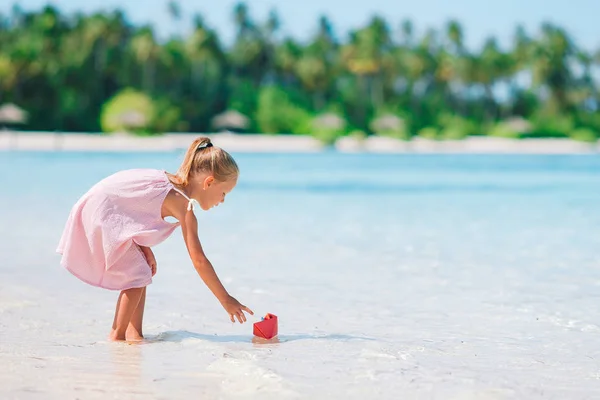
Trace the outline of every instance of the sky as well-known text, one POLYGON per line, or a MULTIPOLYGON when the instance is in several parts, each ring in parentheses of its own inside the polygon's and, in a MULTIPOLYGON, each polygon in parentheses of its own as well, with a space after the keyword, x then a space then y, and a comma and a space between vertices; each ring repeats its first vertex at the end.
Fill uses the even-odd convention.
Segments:
MULTIPOLYGON (((282 34, 289 34, 303 41, 315 32, 319 14, 328 16, 338 37, 344 39, 349 30, 363 26, 375 13, 384 16, 392 28, 398 32, 401 21, 407 18, 413 21, 417 34, 422 34, 429 27, 442 28, 448 20, 454 18, 461 22, 464 30, 465 42, 468 48, 476 49, 490 36, 497 37, 501 45, 508 45, 517 24, 522 24, 531 35, 538 32, 542 22, 549 21, 564 27, 579 46, 592 51, 600 50, 600 24, 597 17, 600 13, 600 2, 596 0, 506 0, 499 1, 481 0, 420 0, 414 1, 383 0, 246 0, 254 20, 264 21, 271 9, 276 9, 282 23, 282 34)), ((89 12, 121 8, 132 23, 139 24, 152 23, 160 37, 165 38, 173 32, 186 32, 194 14, 200 13, 208 25, 217 30, 226 44, 230 42, 234 34, 232 10, 237 1, 224 0, 212 1, 179 0, 186 23, 173 23, 167 12, 167 0, 55 0, 50 2, 43 0, 17 0, 18 4, 25 10, 37 10, 49 3, 68 13, 75 11, 89 12)), ((9 13, 14 3, 9 0, 0 0, 0 13, 9 13)))

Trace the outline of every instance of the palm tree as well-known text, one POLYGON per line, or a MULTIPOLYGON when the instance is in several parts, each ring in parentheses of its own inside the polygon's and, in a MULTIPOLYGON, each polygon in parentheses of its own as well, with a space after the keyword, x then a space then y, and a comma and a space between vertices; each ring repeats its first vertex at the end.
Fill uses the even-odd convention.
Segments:
POLYGON ((403 46, 408 47, 406 48, 413 46, 414 36, 414 26, 411 20, 407 19, 404 19, 401 24, 402 42, 403 46))
POLYGON ((169 0, 167 4, 167 11, 170 18, 175 28, 174 31, 181 33, 181 31, 179 27, 181 23, 182 19, 182 13, 181 6, 179 2, 175 0, 169 0))
POLYGON ((321 16, 319 20, 316 34, 307 47, 301 52, 301 56, 297 57, 295 67, 295 71, 304 89, 311 95, 314 110, 321 111, 324 107, 328 100, 328 94, 333 84, 333 76, 337 67, 337 44, 334 35, 331 23, 327 17, 321 16))
POLYGON ((480 55, 467 54, 462 57, 462 74, 463 81, 469 86, 482 87, 484 95, 483 100, 485 112, 485 118, 489 121, 499 117, 498 105, 493 92, 494 87, 501 81, 509 77, 512 69, 512 65, 510 56, 500 50, 495 38, 490 38, 486 40, 480 55))
POLYGON ((381 17, 374 17, 371 21, 368 26, 352 34, 350 43, 342 48, 342 57, 348 70, 358 78, 361 87, 364 92, 365 97, 370 97, 373 104, 377 107, 381 106, 383 102, 383 90, 381 82, 381 75, 384 64, 384 57, 389 54, 391 42, 390 32, 386 22, 381 17), (366 93, 370 91, 370 96, 366 93))
MULTIPOLYGON (((381 112, 404 113, 413 129, 444 124, 440 115, 457 113, 470 120, 491 122, 510 113, 537 119, 539 110, 574 121, 577 127, 600 127, 596 112, 600 99, 597 80, 600 56, 577 48, 565 30, 552 24, 544 24, 541 31, 534 39, 521 27, 517 27, 511 49, 502 49, 492 37, 477 51, 466 50, 463 28, 458 20, 447 21, 438 32, 432 28, 418 38, 411 20, 402 20, 393 37, 386 20, 376 16, 343 39, 335 37, 331 22, 326 16, 320 16, 313 36, 304 44, 291 37, 280 39, 280 21, 274 9, 260 24, 253 20, 246 3, 237 3, 231 15, 236 22, 235 43, 226 53, 215 31, 206 25, 200 15, 194 18, 191 32, 184 38, 181 33, 160 44, 151 27, 130 25, 120 11, 89 14, 63 14, 55 7, 44 7, 37 11, 25 12, 15 6, 8 16, 0 17, 0 91, 3 101, 13 102, 30 112, 31 129, 96 130, 100 107, 120 89, 131 86, 148 91, 168 114, 175 115, 171 104, 179 104, 190 129, 206 129, 212 117, 231 105, 250 116, 256 112, 258 94, 265 85, 275 85, 274 91, 287 94, 297 107, 318 110, 342 106, 346 119, 366 130, 372 114, 381 112), (507 103, 495 94, 506 83, 511 90, 507 103)), ((182 13, 178 0, 166 0, 166 8, 175 24, 181 23, 182 13)))
POLYGON ((295 77, 296 65, 302 53, 302 46, 291 38, 286 38, 282 43, 278 45, 275 51, 275 64, 274 69, 279 78, 280 82, 283 86, 291 86, 295 81, 295 77))
POLYGON ((316 54, 307 50, 298 60, 295 65, 295 71, 304 88, 307 92, 312 94, 313 102, 313 108, 319 112, 325 105, 324 93, 329 82, 328 69, 324 60, 316 54))
POLYGON ((578 66, 581 70, 580 76, 574 77, 574 81, 569 90, 569 100, 578 110, 583 111, 589 110, 590 102, 595 102, 598 94, 597 88, 594 81, 592 69, 594 60, 592 55, 584 50, 578 50, 575 56, 578 66))
POLYGON ((173 0, 169 0, 167 4, 167 10, 169 15, 172 19, 174 21, 180 21, 182 16, 181 7, 178 1, 173 0))
POLYGON ((276 67, 277 35, 281 25, 279 16, 275 10, 271 10, 267 20, 261 33, 262 35, 265 48, 265 63, 264 67, 266 71, 265 75, 267 78, 267 83, 276 81, 277 77, 276 67))
POLYGON ((131 48, 137 61, 142 67, 142 82, 141 86, 145 91, 149 93, 153 91, 155 86, 155 80, 156 66, 158 55, 160 50, 156 42, 152 28, 148 27, 145 27, 138 32, 131 40, 131 48))
POLYGON ((245 3, 238 3, 234 8, 234 17, 237 32, 235 42, 230 54, 230 59, 237 77, 250 80, 257 87, 261 84, 267 71, 266 68, 269 63, 269 51, 263 34, 256 26, 250 17, 248 8, 245 3))
MULTIPOLYGON (((600 110, 600 90, 599 83, 594 80, 592 81, 593 89, 594 93, 595 91, 595 110, 600 110)), ((593 56, 592 65, 595 66, 595 72, 594 76, 599 76, 600 68, 600 50, 597 50, 593 56)))
POLYGON ((195 104, 202 102, 202 106, 194 110, 190 108, 188 116, 194 116, 192 119, 196 126, 208 126, 208 118, 212 112, 220 112, 226 105, 220 104, 223 90, 224 76, 226 72, 225 63, 225 57, 218 38, 215 32, 206 26, 200 16, 196 16, 193 31, 185 44, 185 54, 190 63, 191 72, 190 79, 190 86, 191 92, 188 100, 195 104))
POLYGON ((455 54, 459 55, 464 52, 464 40, 463 29, 460 23, 455 20, 450 20, 447 25, 447 36, 449 43, 451 51, 455 54))
POLYGON ((435 54, 438 50, 436 39, 437 36, 435 31, 429 30, 415 47, 398 52, 399 61, 401 69, 404 73, 407 80, 406 92, 408 93, 410 109, 414 117, 416 128, 425 127, 429 122, 426 115, 425 105, 423 99, 425 98, 435 90, 434 85, 437 62, 435 54))
POLYGON ((534 42, 532 47, 533 81, 538 87, 547 88, 551 96, 548 104, 550 109, 559 112, 568 112, 571 106, 568 99, 568 91, 573 79, 569 64, 573 61, 576 51, 575 46, 570 38, 564 30, 549 23, 545 23, 542 27, 542 33, 540 38, 534 42))
POLYGON ((236 25, 237 33, 238 38, 244 35, 254 28, 254 26, 250 18, 249 13, 248 6, 243 2, 238 2, 234 7, 234 21, 236 25))

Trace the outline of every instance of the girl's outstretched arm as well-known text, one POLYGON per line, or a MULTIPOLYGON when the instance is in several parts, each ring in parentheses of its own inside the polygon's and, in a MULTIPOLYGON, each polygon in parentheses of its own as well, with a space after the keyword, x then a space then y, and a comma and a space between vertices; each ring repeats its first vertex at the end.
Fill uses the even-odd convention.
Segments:
POLYGON ((185 213, 184 217, 181 221, 182 234, 190 257, 194 267, 204 282, 222 304, 229 295, 217 275, 212 265, 206 256, 199 241, 197 220, 193 212, 191 211, 185 213))
POLYGON ((168 195, 165 204, 171 216, 172 215, 180 221, 184 240, 190 257, 194 267, 201 278, 218 300, 230 316, 231 321, 234 322, 236 317, 241 324, 246 321, 245 311, 252 315, 254 314, 250 309, 240 303, 227 292, 217 275, 212 265, 206 256, 202 248, 198 235, 198 226, 196 217, 193 211, 187 211, 187 201, 181 203, 181 199, 168 195))
POLYGON ((197 232, 198 232, 197 219, 192 211, 188 211, 182 221, 182 231, 186 245, 194 266, 201 278, 216 297, 229 315, 232 322, 237 318, 240 324, 247 321, 243 311, 253 315, 253 311, 240 303, 236 299, 229 295, 219 279, 212 265, 205 255, 199 240, 197 232))

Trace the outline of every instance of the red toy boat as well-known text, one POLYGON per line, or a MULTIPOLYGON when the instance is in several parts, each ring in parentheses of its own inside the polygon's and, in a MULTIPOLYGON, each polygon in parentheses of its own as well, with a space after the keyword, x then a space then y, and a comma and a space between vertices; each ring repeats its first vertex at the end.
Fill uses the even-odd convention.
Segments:
POLYGON ((259 322, 254 323, 253 328, 253 335, 266 339, 270 339, 278 335, 278 320, 277 316, 269 313, 267 313, 263 320, 259 322))

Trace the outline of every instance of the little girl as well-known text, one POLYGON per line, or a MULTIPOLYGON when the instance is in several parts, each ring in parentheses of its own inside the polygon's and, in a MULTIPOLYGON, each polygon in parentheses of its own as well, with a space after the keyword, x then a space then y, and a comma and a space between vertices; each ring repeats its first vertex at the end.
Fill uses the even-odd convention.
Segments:
POLYGON ((193 265, 200 276, 228 313, 232 322, 237 318, 240 323, 246 322, 245 311, 252 315, 252 311, 228 294, 203 251, 198 235, 197 219, 194 213, 195 205, 206 211, 224 201, 226 196, 236 185, 239 172, 236 162, 226 151, 213 145, 208 137, 199 137, 191 144, 179 169, 174 175, 162 170, 146 169, 125 170, 114 174, 100 181, 79 199, 71 211, 58 246, 57 252, 62 254, 61 265, 81 280, 91 285, 111 290, 120 290, 113 323, 109 338, 113 340, 139 340, 143 339, 142 324, 147 286, 151 283, 157 267, 156 260, 151 248, 162 242, 180 225, 185 243, 193 265), (173 223, 166 221, 165 217, 174 217, 178 221, 173 223))

